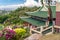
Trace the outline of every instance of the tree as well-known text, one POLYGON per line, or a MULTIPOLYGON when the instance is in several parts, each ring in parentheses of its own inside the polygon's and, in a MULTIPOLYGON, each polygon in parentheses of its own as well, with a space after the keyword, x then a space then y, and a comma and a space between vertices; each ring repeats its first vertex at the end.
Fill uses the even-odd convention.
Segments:
POLYGON ((36 7, 22 7, 15 9, 17 10, 12 11, 8 14, 1 16, 0 14, 0 23, 4 23, 4 25, 7 25, 5 26, 9 25, 13 24, 11 25, 16 24, 20 24, 18 25, 23 24, 23 20, 20 19, 21 16, 29 16, 25 14, 27 13, 24 12, 28 12, 31 11, 29 12, 33 11, 32 12, 37 10, 38 9, 40 8, 38 7, 34 6, 36 7))
POLYGON ((8 19, 8 16, 4 15, 2 16, 0 16, 0 23, 4 23, 5 20, 8 19))

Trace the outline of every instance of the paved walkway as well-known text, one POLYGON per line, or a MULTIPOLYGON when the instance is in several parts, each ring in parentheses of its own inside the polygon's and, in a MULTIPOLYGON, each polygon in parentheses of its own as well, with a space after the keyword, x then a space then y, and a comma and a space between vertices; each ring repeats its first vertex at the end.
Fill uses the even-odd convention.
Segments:
POLYGON ((31 36, 25 39, 26 40, 39 40, 42 36, 43 35, 37 34, 32 34, 31 36))

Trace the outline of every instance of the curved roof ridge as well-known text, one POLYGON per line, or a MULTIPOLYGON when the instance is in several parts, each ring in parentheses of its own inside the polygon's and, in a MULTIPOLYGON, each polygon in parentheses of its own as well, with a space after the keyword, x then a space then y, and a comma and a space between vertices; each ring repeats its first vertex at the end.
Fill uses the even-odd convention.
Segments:
POLYGON ((44 7, 40 10, 43 11, 48 11, 48 9, 45 4, 44 7))
POLYGON ((47 5, 45 5, 41 7, 37 10, 33 12, 24 12, 27 13, 34 13, 40 11, 48 11, 47 7, 45 6, 47 5))

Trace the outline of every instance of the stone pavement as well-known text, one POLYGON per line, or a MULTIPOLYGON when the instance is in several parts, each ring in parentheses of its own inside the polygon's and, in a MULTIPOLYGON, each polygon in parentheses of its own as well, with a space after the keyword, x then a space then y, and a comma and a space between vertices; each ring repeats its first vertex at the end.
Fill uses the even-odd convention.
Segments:
POLYGON ((26 40, 39 40, 42 36, 43 35, 37 34, 32 34, 32 35, 25 39, 26 40))

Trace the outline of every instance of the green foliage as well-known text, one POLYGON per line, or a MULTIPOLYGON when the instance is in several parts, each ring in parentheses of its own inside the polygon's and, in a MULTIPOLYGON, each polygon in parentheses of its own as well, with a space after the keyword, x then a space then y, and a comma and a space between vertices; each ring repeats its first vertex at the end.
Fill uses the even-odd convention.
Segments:
POLYGON ((25 38, 29 36, 30 36, 30 29, 31 28, 27 27, 25 28, 26 32, 25 38))
POLYGON ((17 28, 13 30, 17 33, 15 34, 22 37, 25 35, 26 31, 26 30, 21 28, 17 28))
POLYGON ((0 16, 0 23, 4 23, 5 20, 8 19, 8 16, 4 15, 2 16, 0 16))
POLYGON ((5 40, 5 37, 0 37, 0 40, 5 40))
POLYGON ((16 32, 16 37, 17 39, 22 38, 25 36, 26 32, 26 30, 21 28, 17 28, 13 30, 16 32))
POLYGON ((4 23, 4 25, 15 24, 19 24, 19 25, 23 23, 23 22, 20 18, 20 17, 25 16, 27 16, 25 12, 31 11, 30 12, 36 11, 39 7, 34 6, 36 7, 32 7, 28 8, 30 7, 25 7, 17 8, 16 10, 12 11, 8 14, 0 16, 0 23, 4 23))
POLYGON ((2 25, 0 25, 0 31, 4 29, 4 26, 2 25))

